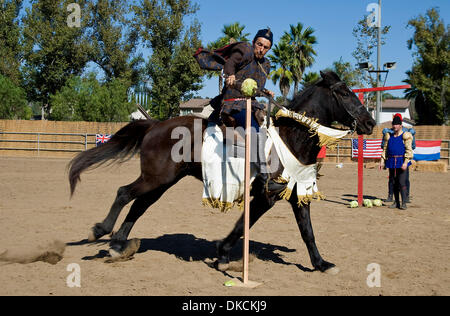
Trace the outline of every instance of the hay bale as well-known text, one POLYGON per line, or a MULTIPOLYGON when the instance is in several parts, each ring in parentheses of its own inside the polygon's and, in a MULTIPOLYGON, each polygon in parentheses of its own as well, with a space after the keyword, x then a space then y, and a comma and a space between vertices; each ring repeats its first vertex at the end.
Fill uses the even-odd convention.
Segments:
POLYGON ((442 161, 418 161, 416 164, 415 171, 430 172, 434 172, 447 173, 447 163, 446 163, 442 161))
POLYGON ((365 164, 364 163, 364 168, 369 169, 374 169, 378 168, 379 164, 379 161, 378 163, 376 162, 371 161, 373 162, 369 162, 365 164))

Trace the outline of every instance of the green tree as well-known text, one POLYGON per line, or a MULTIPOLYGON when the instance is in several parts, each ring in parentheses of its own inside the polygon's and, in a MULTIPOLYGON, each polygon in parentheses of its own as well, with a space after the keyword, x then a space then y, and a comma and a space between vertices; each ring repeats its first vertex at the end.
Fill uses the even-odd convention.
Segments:
POLYGON ((147 47, 151 48, 152 53, 146 66, 145 71, 151 85, 150 98, 150 110, 152 117, 162 120, 175 116, 179 114, 179 104, 185 95, 202 88, 202 78, 204 73, 192 57, 197 48, 201 46, 200 35, 200 25, 196 19, 188 26, 184 25, 184 20, 195 13, 198 9, 197 5, 192 4, 190 0, 141 0, 138 6, 134 6, 135 18, 135 27, 139 29, 141 35, 147 47))
MULTIPOLYGON (((42 102, 48 115, 50 113, 49 98, 63 87, 71 76, 81 74, 87 62, 90 48, 89 42, 85 37, 85 29, 88 19, 81 16, 81 27, 70 27, 67 22, 70 12, 67 11, 68 5, 74 1, 68 0, 33 0, 31 8, 26 8, 26 14, 23 19, 24 53, 25 64, 24 69, 25 85, 29 100, 35 102, 42 102)), ((77 1, 81 8, 81 13, 85 12, 85 1, 77 1)))
POLYGON ((317 38, 313 35, 314 29, 310 27, 305 27, 301 22, 296 25, 290 25, 290 29, 289 32, 285 32, 280 41, 283 42, 290 46, 292 57, 289 67, 293 77, 294 87, 294 93, 298 93, 298 85, 302 80, 303 74, 306 68, 311 67, 315 60, 316 53, 313 47, 317 42, 317 38))
POLYGON ((1 0, 0 3, 0 74, 8 77, 17 85, 21 84, 20 64, 23 57, 23 50, 20 39, 21 39, 21 32, 18 18, 23 0, 1 0))
POLYGON ((301 83, 304 88, 316 82, 321 78, 319 73, 313 72, 306 72, 308 73, 304 73, 301 83))
POLYGON ((102 83, 97 80, 95 73, 90 73, 87 77, 83 78, 76 76, 72 77, 62 89, 51 97, 52 112, 50 117, 54 120, 67 121, 84 121, 107 122, 123 122, 129 120, 129 116, 135 109, 135 105, 129 101, 127 91, 130 83, 121 78, 114 78, 109 81, 102 83))
POLYGON ((0 119, 30 119, 32 114, 31 108, 27 104, 26 95, 24 90, 20 87, 15 84, 12 80, 7 77, 0 74, 0 119))
POLYGON ((432 8, 427 11, 425 15, 420 15, 408 22, 408 27, 414 28, 414 35, 407 43, 410 50, 415 49, 413 53, 415 59, 411 70, 406 73, 409 78, 404 81, 413 87, 405 92, 408 98, 415 98, 415 109, 418 115, 417 120, 419 124, 434 125, 448 124, 449 105, 450 97, 449 81, 450 59, 450 26, 445 24, 443 19, 440 17, 438 9, 432 8))
MULTIPOLYGON (((365 15, 357 24, 353 29, 352 33, 356 40, 356 47, 352 54, 352 56, 356 59, 357 63, 363 63, 368 62, 376 67, 376 61, 378 41, 378 28, 374 27, 369 27, 367 24, 367 15, 365 15)), ((358 76, 358 80, 364 87, 376 87, 377 80, 375 75, 373 78, 367 70, 359 69, 355 69, 358 76)), ((381 28, 380 41, 381 46, 385 45, 387 35, 390 30, 391 26, 385 26, 381 28)), ((372 107, 376 102, 376 92, 367 93, 367 106, 372 107)))
MULTIPOLYGON (((372 64, 372 65, 376 65, 376 56, 378 41, 378 29, 375 27, 369 27, 367 24, 367 15, 361 19, 353 29, 352 33, 356 40, 357 45, 355 49, 351 55, 356 59, 357 63, 361 63, 368 62, 372 64)), ((372 78, 367 71, 358 69, 356 70, 359 75, 359 81, 363 83, 368 87, 376 87, 376 78, 372 78)), ((381 28, 381 40, 380 44, 381 46, 385 45, 386 41, 386 36, 390 30, 391 26, 385 26, 381 28)))
POLYGON ((269 76, 274 84, 278 84, 284 100, 286 100, 289 93, 290 87, 294 80, 294 76, 289 68, 291 64, 292 56, 293 56, 292 49, 285 41, 281 41, 273 47, 272 52, 268 57, 271 62, 272 70, 269 76))
MULTIPOLYGON (((244 33, 245 25, 240 25, 239 21, 234 23, 225 25, 222 30, 223 35, 215 41, 208 44, 207 47, 210 50, 214 50, 233 43, 238 42, 247 42, 249 41, 247 37, 251 33, 244 33)), ((207 78, 211 78, 216 75, 219 79, 219 95, 222 91, 223 87, 223 78, 220 72, 212 71, 207 74, 207 78)))
POLYGON ((142 55, 136 55, 136 51, 139 39, 138 30, 132 27, 130 17, 129 19, 130 5, 124 0, 98 0, 89 3, 88 7, 89 17, 89 22, 87 26, 87 32, 92 44, 90 60, 97 64, 104 72, 106 79, 109 81, 115 78, 123 78, 131 81, 133 85, 138 83, 140 79, 140 67, 143 60, 142 55))
POLYGON ((350 62, 346 62, 341 58, 337 61, 333 62, 332 66, 328 69, 335 72, 340 78, 340 79, 346 83, 348 87, 352 88, 353 87, 361 87, 362 85, 360 78, 359 73, 357 69, 353 68, 350 62))
POLYGON ((242 25, 238 22, 234 22, 236 23, 227 24, 223 26, 222 32, 222 36, 214 42, 207 45, 208 49, 217 49, 230 44, 237 42, 249 42, 248 35, 249 37, 250 33, 244 33, 245 25, 242 25))

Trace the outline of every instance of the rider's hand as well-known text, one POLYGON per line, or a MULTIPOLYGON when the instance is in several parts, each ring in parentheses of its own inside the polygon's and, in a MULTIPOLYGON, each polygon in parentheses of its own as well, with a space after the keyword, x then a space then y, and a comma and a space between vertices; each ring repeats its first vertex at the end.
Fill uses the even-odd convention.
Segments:
POLYGON ((401 168, 402 170, 406 171, 406 170, 408 166, 408 164, 406 163, 404 163, 401 168))
POLYGON ((227 77, 225 83, 226 81, 226 85, 230 87, 233 87, 236 81, 236 79, 235 75, 231 75, 227 77))
POLYGON ((263 91, 267 94, 269 94, 273 99, 275 97, 275 93, 273 91, 266 89, 263 91))

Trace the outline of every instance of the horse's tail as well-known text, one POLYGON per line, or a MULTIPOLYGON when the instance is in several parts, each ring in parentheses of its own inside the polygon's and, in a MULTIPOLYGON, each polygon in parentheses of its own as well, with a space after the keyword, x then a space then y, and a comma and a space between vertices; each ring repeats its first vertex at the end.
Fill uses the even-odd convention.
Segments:
POLYGON ((149 129, 159 121, 148 119, 150 120, 140 120, 132 122, 125 126, 112 136, 110 140, 101 146, 92 148, 79 154, 74 158, 71 161, 68 166, 69 170, 69 178, 71 193, 71 197, 73 194, 76 186, 80 178, 81 173, 89 168, 95 169, 108 161, 112 163, 119 162, 123 162, 129 159, 135 154, 139 152, 144 137, 149 129))

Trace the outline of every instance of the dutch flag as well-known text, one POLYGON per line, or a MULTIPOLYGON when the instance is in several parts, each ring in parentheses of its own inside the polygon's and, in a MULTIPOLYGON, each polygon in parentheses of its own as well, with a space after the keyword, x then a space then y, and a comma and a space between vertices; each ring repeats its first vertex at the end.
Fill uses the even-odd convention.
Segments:
POLYGON ((414 157, 413 159, 417 161, 431 161, 438 160, 440 159, 441 141, 442 140, 434 141, 421 140, 416 140, 416 149, 414 149, 414 157))

